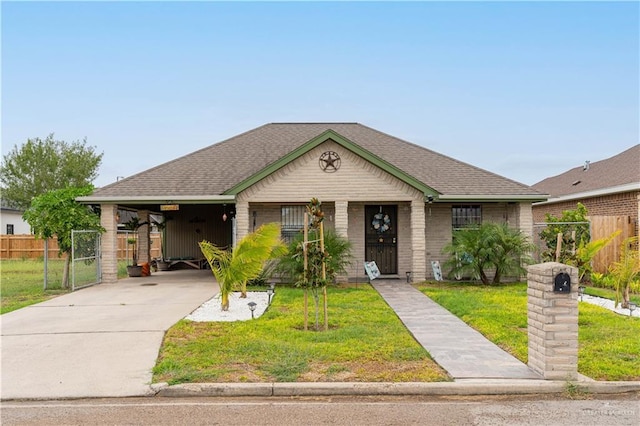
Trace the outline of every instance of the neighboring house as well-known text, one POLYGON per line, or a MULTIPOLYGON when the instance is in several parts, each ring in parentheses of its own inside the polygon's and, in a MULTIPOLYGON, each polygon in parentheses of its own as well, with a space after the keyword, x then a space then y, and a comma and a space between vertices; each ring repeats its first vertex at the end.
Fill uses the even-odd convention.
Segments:
POLYGON ((23 220, 22 216, 24 212, 20 210, 7 205, 3 201, 0 211, 0 234, 4 235, 8 235, 31 234, 31 229, 29 224, 23 220))
POLYGON ((638 235, 638 219, 640 215, 640 144, 632 147, 619 154, 607 159, 595 162, 586 162, 581 166, 573 168, 562 174, 545 179, 532 186, 539 191, 549 195, 549 200, 533 204, 534 222, 539 223, 544 222, 547 213, 557 217, 561 216, 563 211, 575 209, 578 202, 582 203, 587 209, 590 216, 628 216, 631 223, 635 228, 635 235, 638 235))
MULTIPOLYGON (((453 229, 489 221, 505 222, 531 235, 533 231, 532 203, 547 199, 545 195, 528 186, 445 156, 357 123, 275 123, 265 125, 96 190, 92 195, 79 198, 82 202, 101 205, 102 224, 107 231, 103 238, 103 281, 116 281, 115 243, 116 215, 118 208, 136 210, 143 221, 150 214, 164 213, 166 221, 166 258, 202 258, 197 242, 205 239, 221 246, 229 246, 265 222, 280 222, 284 239, 302 229, 305 206, 313 196, 319 198, 325 213, 327 227, 348 238, 353 244, 354 263, 348 278, 355 279, 364 275, 363 261, 375 260, 382 275, 403 277, 410 271, 415 281, 433 277, 431 261, 445 261, 442 248, 451 241, 453 229)), ((139 258, 143 261, 149 257, 145 229, 141 229, 139 258)))

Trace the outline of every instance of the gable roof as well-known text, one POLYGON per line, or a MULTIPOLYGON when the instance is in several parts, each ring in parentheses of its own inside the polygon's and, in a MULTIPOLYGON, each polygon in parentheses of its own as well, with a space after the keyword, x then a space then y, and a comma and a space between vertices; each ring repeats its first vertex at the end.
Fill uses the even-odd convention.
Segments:
POLYGON ((640 143, 610 158, 573 168, 559 175, 545 179, 532 186, 537 190, 548 194, 553 198, 559 198, 571 196, 575 198, 579 195, 589 196, 640 189, 640 143))
POLYGON ((543 200, 547 197, 528 186, 448 157, 357 123, 270 123, 262 126, 98 189, 90 197, 83 197, 83 201, 104 201, 118 198, 139 200, 164 198, 176 200, 213 198, 230 200, 248 184, 255 183, 261 176, 271 173, 329 138, 416 187, 424 191, 433 189, 441 199, 530 199, 543 200))

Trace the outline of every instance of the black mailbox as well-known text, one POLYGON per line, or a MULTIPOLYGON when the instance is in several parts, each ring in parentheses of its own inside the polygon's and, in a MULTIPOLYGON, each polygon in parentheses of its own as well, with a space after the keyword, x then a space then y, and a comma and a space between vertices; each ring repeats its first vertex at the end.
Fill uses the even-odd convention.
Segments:
POLYGON ((554 281, 554 293, 570 293, 571 289, 571 278, 569 274, 564 272, 556 274, 554 281))

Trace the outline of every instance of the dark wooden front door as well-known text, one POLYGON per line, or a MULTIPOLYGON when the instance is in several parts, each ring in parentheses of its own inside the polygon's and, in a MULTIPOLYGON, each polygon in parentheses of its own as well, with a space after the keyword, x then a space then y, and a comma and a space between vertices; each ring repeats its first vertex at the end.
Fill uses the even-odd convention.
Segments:
POLYGON ((370 205, 365 207, 365 261, 375 261, 381 274, 397 274, 397 205, 370 205))

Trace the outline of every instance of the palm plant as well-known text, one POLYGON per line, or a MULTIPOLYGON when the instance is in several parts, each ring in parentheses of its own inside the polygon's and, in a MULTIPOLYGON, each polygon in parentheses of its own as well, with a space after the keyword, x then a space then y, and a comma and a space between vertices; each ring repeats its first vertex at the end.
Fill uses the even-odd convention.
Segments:
POLYGON ((147 222, 141 222, 138 216, 134 216, 128 221, 124 223, 124 228, 132 232, 132 237, 127 239, 127 243, 132 246, 132 262, 130 266, 137 266, 138 252, 138 244, 137 246, 138 232, 139 228, 149 223, 147 222))
POLYGON ((443 251, 451 256, 445 263, 453 275, 469 275, 477 277, 485 284, 492 283, 499 284, 503 276, 510 274, 520 276, 526 272, 523 265, 532 262, 530 254, 534 247, 529 241, 528 237, 520 230, 511 228, 506 224, 500 224, 487 222, 478 227, 459 230, 454 234, 453 242, 444 247, 443 251), (488 270, 494 269, 494 275, 491 281, 488 275, 488 270))
POLYGON ((222 249, 207 241, 201 241, 199 245, 202 252, 207 260, 220 287, 221 299, 221 309, 225 311, 229 310, 229 296, 231 292, 237 289, 241 290, 242 296, 246 298, 246 282, 259 276, 266 262, 271 259, 281 256, 286 252, 286 248, 280 239, 280 226, 276 223, 264 224, 254 232, 247 235, 241 240, 237 244, 231 251, 222 249))
POLYGON ((620 303, 623 308, 629 308, 629 295, 631 283, 640 278, 640 251, 636 249, 638 242, 638 237, 630 237, 623 241, 621 248, 620 260, 612 264, 609 272, 613 275, 616 288, 616 306, 620 303))
POLYGON ((622 231, 618 230, 613 233, 608 237, 601 238, 593 241, 587 242, 583 241, 577 249, 574 256, 566 261, 566 263, 577 267, 579 271, 579 282, 589 281, 592 271, 593 273, 592 261, 599 251, 601 250, 615 239, 622 231))
POLYGON ((495 269, 495 274, 493 280, 494 284, 500 283, 501 278, 506 275, 512 275, 521 276, 526 274, 526 270, 523 265, 533 262, 529 254, 535 249, 535 245, 531 243, 528 236, 518 229, 509 228, 507 224, 502 224, 493 227, 493 232, 490 234, 488 243, 493 246, 491 259, 495 269))

